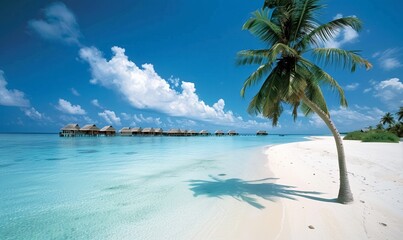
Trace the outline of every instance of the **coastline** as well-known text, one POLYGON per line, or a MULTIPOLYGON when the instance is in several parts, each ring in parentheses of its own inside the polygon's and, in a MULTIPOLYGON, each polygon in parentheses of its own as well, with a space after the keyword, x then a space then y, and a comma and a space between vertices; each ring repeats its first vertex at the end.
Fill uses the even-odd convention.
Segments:
POLYGON ((281 214, 269 216, 281 223, 280 230, 269 239, 399 239, 403 232, 401 228, 403 221, 403 209, 401 196, 403 195, 403 174, 402 170, 403 162, 403 143, 364 143, 357 141, 344 141, 350 183, 355 199, 352 204, 344 205, 335 202, 338 192, 338 172, 336 148, 332 137, 310 137, 310 141, 282 144, 269 147, 265 152, 268 159, 267 166, 277 179, 276 184, 288 186, 296 194, 279 198, 270 204, 281 210, 281 214))

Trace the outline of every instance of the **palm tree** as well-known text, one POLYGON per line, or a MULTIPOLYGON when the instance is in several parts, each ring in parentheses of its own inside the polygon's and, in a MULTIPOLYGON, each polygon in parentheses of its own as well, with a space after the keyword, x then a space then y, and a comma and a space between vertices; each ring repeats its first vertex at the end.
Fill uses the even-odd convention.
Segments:
POLYGON ((403 118, 403 107, 400 107, 398 112, 396 114, 398 117, 398 121, 401 121, 403 118))
POLYGON ((338 94, 341 106, 348 106, 343 90, 336 80, 315 63, 321 61, 324 65, 333 64, 340 65, 353 71, 359 66, 364 66, 368 69, 372 67, 370 63, 358 55, 357 51, 349 51, 336 48, 326 48, 320 47, 325 42, 333 38, 340 29, 346 27, 351 27, 357 31, 361 28, 361 21, 355 17, 343 17, 320 25, 317 18, 317 11, 325 6, 319 4, 319 0, 266 0, 263 9, 254 12, 252 17, 244 24, 243 29, 245 29, 268 45, 269 49, 251 50, 243 50, 238 53, 238 64, 256 64, 260 66, 245 81, 240 95, 244 97, 246 89, 264 79, 259 91, 252 99, 247 110, 252 114, 260 114, 272 120, 272 125, 276 125, 285 105, 292 105, 292 114, 295 121, 299 107, 305 115, 316 113, 326 124, 334 136, 337 148, 340 177, 340 186, 337 200, 341 203, 353 202, 353 197, 350 188, 347 173, 343 144, 339 133, 331 119, 321 88, 322 84, 329 86, 338 94), (305 56, 310 54, 315 61, 311 61, 305 56))
POLYGON ((385 114, 381 119, 380 123, 384 124, 382 125, 388 124, 389 128, 391 128, 391 125, 395 122, 394 118, 392 114, 388 112, 388 113, 385 114))
POLYGON ((383 130, 383 125, 380 123, 376 125, 376 129, 379 130, 383 130))

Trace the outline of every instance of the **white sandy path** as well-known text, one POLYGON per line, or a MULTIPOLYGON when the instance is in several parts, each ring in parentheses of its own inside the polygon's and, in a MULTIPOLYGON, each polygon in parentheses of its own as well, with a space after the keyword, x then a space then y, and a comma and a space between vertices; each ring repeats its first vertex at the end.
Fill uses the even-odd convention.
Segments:
MULTIPOLYGON (((388 143, 364 143, 357 141, 344 141, 345 150, 350 181, 355 200, 353 204, 345 205, 297 196, 294 200, 283 198, 274 203, 283 213, 270 216, 282 224, 277 234, 264 239, 403 239, 403 143, 392 144, 388 143), (315 229, 308 228, 311 224, 315 229)), ((295 190, 304 191, 315 191, 323 193, 319 195, 309 195, 325 199, 334 199, 338 193, 338 176, 337 155, 334 140, 330 137, 314 137, 313 141, 293 143, 280 145, 269 148, 266 152, 268 156, 268 167, 278 179, 276 183, 296 187, 295 190)))

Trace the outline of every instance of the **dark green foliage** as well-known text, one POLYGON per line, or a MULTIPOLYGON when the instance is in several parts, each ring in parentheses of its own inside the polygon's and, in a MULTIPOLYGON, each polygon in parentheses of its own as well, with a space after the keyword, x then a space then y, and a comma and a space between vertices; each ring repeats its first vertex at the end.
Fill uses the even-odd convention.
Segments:
POLYGON ((394 134, 389 132, 367 132, 362 139, 363 142, 391 142, 395 143, 399 142, 399 138, 394 134))
POLYGON ((401 122, 398 123, 394 125, 389 129, 387 130, 390 132, 398 136, 399 137, 403 138, 403 123, 401 122))
POLYGON ((355 132, 351 132, 346 135, 343 139, 346 140, 362 140, 363 137, 365 133, 360 131, 353 131, 355 132))
POLYGON ((360 140, 363 142, 390 142, 394 143, 399 142, 399 137, 398 137, 394 134, 393 133, 382 130, 373 130, 366 132, 356 131, 348 133, 344 138, 344 140, 360 140))

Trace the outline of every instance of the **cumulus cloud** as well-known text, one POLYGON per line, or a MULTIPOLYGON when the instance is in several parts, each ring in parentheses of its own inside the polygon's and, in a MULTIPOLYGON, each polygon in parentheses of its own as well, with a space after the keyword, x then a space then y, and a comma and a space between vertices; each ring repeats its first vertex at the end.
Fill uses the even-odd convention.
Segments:
POLYGON ((29 108, 23 108, 21 109, 27 117, 28 117, 34 120, 40 120, 44 118, 43 114, 42 114, 35 109, 36 108, 33 107, 29 108))
POLYGON ((0 71, 0 105, 7 106, 25 107, 29 107, 31 105, 30 104, 29 100, 25 98, 25 94, 22 92, 18 90, 14 89, 9 90, 6 86, 8 84, 6 80, 5 81, 4 73, 1 69, 0 71))
POLYGON ((391 109, 397 109, 398 107, 403 105, 403 83, 397 78, 390 78, 392 79, 385 80, 378 83, 374 86, 374 96, 378 98, 391 109))
POLYGON ((327 125, 323 122, 323 121, 318 115, 314 114, 315 115, 310 116, 308 121, 310 124, 311 125, 317 128, 321 128, 325 126, 327 125))
POLYGON ((83 109, 82 109, 80 105, 73 105, 69 102, 63 99, 59 99, 58 104, 56 107, 58 110, 62 112, 67 114, 78 115, 85 115, 86 113, 87 112, 83 109))
POLYGON ((373 89, 371 88, 367 88, 363 90, 363 93, 367 93, 371 91, 373 89))
POLYGON ((128 114, 121 115, 128 119, 132 119, 137 123, 144 123, 160 125, 162 124, 161 120, 158 116, 158 118, 154 118, 150 116, 148 117, 143 116, 143 114, 135 114, 132 116, 128 114))
POLYGON ((352 91, 357 89, 359 85, 359 83, 351 83, 353 84, 346 85, 345 88, 347 91, 352 91))
POLYGON ((380 119, 384 113, 383 111, 377 108, 361 107, 356 105, 351 108, 345 108, 341 107, 337 109, 330 110, 330 115, 332 119, 338 125, 342 128, 353 127, 357 128, 361 128, 365 126, 373 125, 379 122, 380 119))
POLYGON ((381 52, 377 52, 372 55, 372 57, 376 58, 382 69, 383 68, 385 70, 390 70, 402 67, 403 65, 399 60, 397 57, 399 56, 399 49, 393 48, 391 48, 381 52))
MULTIPOLYGON (((338 48, 347 43, 351 43, 355 41, 358 37, 359 36, 357 31, 350 27, 346 27, 346 28, 341 29, 334 34, 334 38, 324 43, 325 47, 328 48, 338 48)), ((339 13, 334 18, 334 19, 338 19, 343 17, 343 15, 339 13)))
POLYGON ((198 97, 194 83, 182 81, 180 85, 180 91, 174 90, 170 83, 158 75, 152 64, 143 64, 140 68, 125 55, 125 49, 116 46, 112 48, 113 57, 109 60, 105 59, 100 51, 93 47, 89 48, 87 47, 80 49, 80 57, 90 64, 92 76, 91 83, 100 85, 113 90, 119 93, 134 107, 141 109, 152 109, 166 114, 171 116, 184 117, 208 122, 223 123, 233 123, 236 119, 231 111, 224 111, 225 104, 224 100, 220 99, 211 106, 208 105, 198 97))
POLYGON ((105 110, 102 112, 97 114, 104 119, 107 123, 117 125, 121 125, 121 120, 120 118, 116 116, 115 112, 110 110, 105 110))
POLYGON ((71 90, 72 94, 76 96, 80 96, 80 93, 74 88, 69 89, 71 90))
POLYGON ((93 99, 92 101, 91 99, 91 104, 95 106, 96 107, 101 108, 99 109, 103 109, 103 108, 100 104, 98 100, 99 99, 93 99))
POLYGON ((64 42, 70 44, 75 44, 80 45, 79 39, 81 35, 76 19, 74 15, 63 3, 58 2, 50 5, 44 11, 44 19, 37 20, 33 20, 29 21, 28 26, 32 29, 37 33, 43 38, 49 40, 54 40, 64 42))

